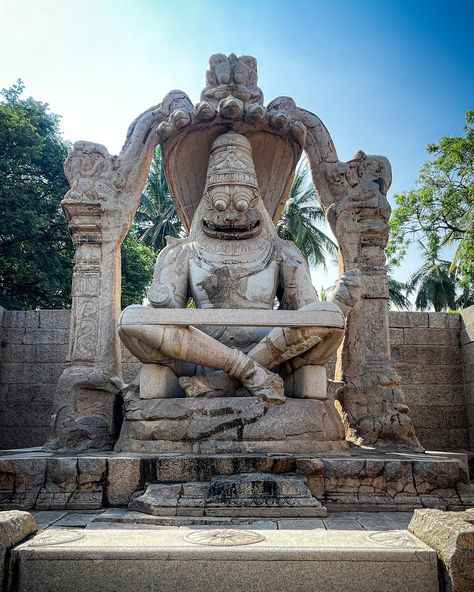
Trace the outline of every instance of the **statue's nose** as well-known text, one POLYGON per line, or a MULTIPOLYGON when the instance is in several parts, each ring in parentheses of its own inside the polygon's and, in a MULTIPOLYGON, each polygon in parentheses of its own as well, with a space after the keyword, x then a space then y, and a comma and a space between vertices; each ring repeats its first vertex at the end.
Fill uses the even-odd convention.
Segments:
POLYGON ((237 211, 233 210, 229 210, 231 211, 227 211, 225 214, 224 220, 227 222, 233 222, 238 219, 239 215, 237 211))

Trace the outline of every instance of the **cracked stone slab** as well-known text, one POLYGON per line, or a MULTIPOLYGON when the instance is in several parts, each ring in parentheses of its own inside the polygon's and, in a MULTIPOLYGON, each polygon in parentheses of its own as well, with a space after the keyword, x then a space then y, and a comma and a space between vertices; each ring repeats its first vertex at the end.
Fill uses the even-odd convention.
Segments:
POLYGON ((415 535, 426 544, 435 549, 442 565, 442 575, 446 589, 455 592, 471 592, 474 588, 474 510, 468 510, 464 512, 445 512, 434 509, 424 509, 415 511, 408 530, 415 535))
POLYGON ((158 516, 161 515, 175 515, 179 499, 182 493, 183 488, 182 484, 160 484, 150 483, 146 485, 145 491, 134 496, 129 505, 129 510, 136 511, 158 516))

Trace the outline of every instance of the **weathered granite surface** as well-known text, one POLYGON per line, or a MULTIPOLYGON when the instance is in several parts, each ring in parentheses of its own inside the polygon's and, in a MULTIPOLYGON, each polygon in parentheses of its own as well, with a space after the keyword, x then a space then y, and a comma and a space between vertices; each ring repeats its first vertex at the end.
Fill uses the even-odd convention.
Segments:
MULTIPOLYGON (((401 383, 420 442, 428 450, 448 450, 469 449, 469 419, 472 414, 469 406, 470 396, 469 367, 464 373, 466 380, 464 384, 462 363, 469 364, 472 342, 461 345, 461 317, 457 314, 390 311, 389 315, 392 362, 401 379, 401 383)), ((0 449, 41 446, 47 437, 56 377, 64 368, 67 353, 68 329, 70 321, 70 310, 44 310, 40 311, 5 311, 3 316, 2 339, 3 346, 0 350, 0 449)), ((124 347, 121 354, 124 382, 131 382, 139 371, 140 363, 124 347)), ((150 393, 153 399, 159 393, 155 388, 150 393)), ((462 340, 468 339, 468 333, 462 330, 462 340)), ((474 309, 463 310, 463 317, 474 309)), ((333 371, 328 370, 328 378, 333 378, 333 371)))
POLYGON ((474 491, 469 485, 466 463, 455 459, 431 455, 389 454, 350 450, 313 454, 263 453, 257 454, 129 454, 117 453, 64 456, 42 453, 0 455, 0 509, 15 508, 45 510, 95 510, 110 506, 127 506, 136 491, 143 490, 146 483, 177 485, 210 482, 213 477, 260 473, 272 475, 299 476, 305 479, 311 494, 333 511, 407 511, 422 507, 459 510, 474 506, 474 491))
MULTIPOLYGON (((346 437, 360 444, 420 450, 399 386, 399 378, 391 367, 388 336, 387 287, 384 253, 390 209, 386 197, 392 179, 388 159, 359 152, 347 163, 340 162, 328 132, 317 116, 297 106, 290 97, 278 97, 265 106, 257 81, 257 61, 249 56, 212 56, 201 100, 195 107, 185 93, 173 90, 162 103, 145 111, 131 124, 123 150, 113 158, 102 145, 78 141, 64 165, 71 187, 63 202, 76 247, 69 365, 62 373, 56 391, 49 449, 110 449, 116 439, 115 398, 121 387, 119 351, 114 327, 119 313, 119 249, 138 203, 154 148, 160 142, 171 190, 180 217, 191 231, 190 238, 164 249, 150 293, 150 302, 158 306, 183 306, 190 290, 179 281, 194 271, 191 263, 186 274, 177 274, 172 259, 178 255, 184 264, 191 243, 202 256, 195 264, 192 294, 199 307, 207 297, 211 307, 222 297, 221 308, 256 308, 247 304, 263 298, 261 308, 273 308, 273 296, 281 297, 282 308, 302 308, 316 300, 308 274, 298 251, 278 240, 273 225, 283 207, 300 152, 305 150, 313 172, 314 183, 340 247, 342 279, 333 296, 346 316, 354 306, 337 378, 345 379, 337 394, 346 428, 346 437), (248 241, 253 247, 238 253, 237 274, 230 274, 230 264, 236 245, 248 241), (231 251, 212 251, 213 239, 220 245, 233 235, 231 251), (278 247, 279 257, 266 253, 268 245, 278 247), (279 293, 275 281, 278 266, 281 284, 279 293), (363 285, 359 305, 360 277, 363 285), (263 271, 271 274, 263 281, 263 271)), ((316 345, 295 328, 255 340, 253 350, 231 355, 210 335, 199 350, 197 337, 191 329, 172 329, 166 333, 149 329, 145 345, 151 362, 177 359, 212 367, 212 358, 218 368, 239 379, 252 394, 282 403, 283 385, 280 376, 272 372, 272 358, 280 351, 275 366, 289 360, 280 354, 295 350, 300 358, 314 348, 317 356, 311 363, 325 364, 324 354, 335 350, 342 335, 328 334, 316 345)), ((139 333, 127 328, 128 348, 139 339, 139 333)))
POLYGON ((205 453, 228 452, 309 452, 333 450, 344 450, 348 445, 343 439, 344 434, 342 425, 332 403, 327 400, 308 399, 304 400, 288 399, 285 405, 269 406, 259 397, 227 397, 223 398, 173 399, 135 399, 128 402, 126 415, 115 451, 136 453, 171 452, 201 452, 205 453))
MULTIPOLYGON (((203 450, 220 450, 213 440, 236 441, 235 451, 250 450, 249 446, 239 446, 241 440, 252 440, 250 432, 259 434, 252 439, 272 439, 270 450, 284 450, 285 437, 308 441, 297 447, 289 441, 287 451, 341 449, 345 446, 343 430, 336 428, 340 420, 332 402, 326 401, 324 391, 317 393, 324 403, 288 405, 286 398, 312 391, 310 385, 295 393, 295 382, 285 390, 284 378, 299 370, 299 383, 312 376, 300 370, 308 365, 322 366, 331 358, 343 339, 346 320, 359 296, 360 288, 358 274, 349 272, 341 276, 329 302, 318 302, 306 261, 294 243, 280 239, 262 199, 252 156, 252 145, 247 137, 230 130, 217 136, 211 144, 205 187, 193 216, 189 237, 174 240, 159 254, 148 296, 151 307, 135 305, 124 310, 119 322, 119 334, 126 347, 144 363, 166 366, 176 375, 187 399, 203 399, 203 403, 191 405, 180 400, 175 404, 165 392, 166 406, 161 399, 152 400, 138 389, 138 397, 128 387, 124 393, 124 423, 116 449, 129 451, 190 450, 189 443, 194 442, 203 450), (225 398, 241 395, 239 388, 264 403, 260 410, 253 405, 249 417, 240 411, 234 413, 225 398), (170 412, 177 413, 183 407, 178 422, 168 422, 170 412), (190 294, 198 309, 185 309, 190 294), (281 407, 275 414, 266 408, 272 405, 281 407), (273 310, 277 300, 281 310, 273 310), (139 440, 147 443, 138 449, 139 440), (213 406, 205 405, 211 397, 213 406), (264 427, 259 420, 264 414, 264 427)), ((179 177, 182 173, 178 169, 170 174, 179 177)), ((269 450, 262 441, 260 451, 269 450)))
POLYGON ((320 502, 311 492, 306 478, 299 475, 280 475, 254 472, 229 475, 213 476, 209 482, 195 482, 164 484, 160 483, 148 483, 143 491, 137 491, 129 505, 130 510, 158 516, 236 516, 281 517, 326 516, 327 512, 320 502))
POLYGON ((441 573, 445 592, 472 592, 474 588, 474 510, 469 510, 462 512, 444 512, 432 509, 416 510, 408 529, 427 545, 436 550, 442 566, 441 573))
POLYGON ((461 315, 448 313, 398 312, 389 312, 392 364, 401 378, 401 384, 418 437, 425 448, 429 450, 469 449, 468 416, 464 391, 463 361, 461 338, 461 315))
POLYGON ((467 412, 467 424, 469 435, 470 448, 474 450, 474 305, 461 312, 461 346, 463 362, 464 384, 464 389, 465 401, 467 412))
POLYGON ((147 592, 159 583, 162 588, 170 592, 207 592, 211 589, 217 592, 246 592, 250 590, 257 592, 307 592, 309 582, 317 582, 318 589, 328 592, 379 592, 386 589, 396 592, 438 592, 436 553, 407 531, 326 530, 322 528, 310 530, 305 529, 279 530, 256 526, 249 528, 217 527, 213 529, 139 529, 61 529, 50 528, 14 550, 14 559, 19 563, 18 592, 71 592, 78 589, 78 583, 82 590, 96 590, 98 582, 103 592, 122 591, 147 592))
POLYGON ((32 515, 27 512, 15 510, 0 512, 0 592, 4 591, 4 584, 7 577, 6 573, 8 566, 6 563, 7 553, 10 549, 25 539, 29 535, 38 531, 32 515))

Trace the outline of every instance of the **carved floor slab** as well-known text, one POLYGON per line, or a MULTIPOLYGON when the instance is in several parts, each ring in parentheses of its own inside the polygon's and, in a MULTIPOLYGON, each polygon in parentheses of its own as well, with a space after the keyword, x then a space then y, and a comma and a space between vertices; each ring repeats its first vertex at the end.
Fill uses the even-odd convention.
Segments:
POLYGON ((345 592, 433 592, 438 591, 436 553, 408 532, 402 530, 378 531, 328 530, 277 530, 252 528, 218 527, 213 529, 185 528, 152 530, 136 529, 74 529, 52 528, 40 533, 13 551, 13 559, 17 564, 17 592, 65 592, 85 590, 148 592, 152 590, 165 590, 169 592, 230 592, 288 592, 306 592, 311 589, 326 592, 341 590, 345 592))

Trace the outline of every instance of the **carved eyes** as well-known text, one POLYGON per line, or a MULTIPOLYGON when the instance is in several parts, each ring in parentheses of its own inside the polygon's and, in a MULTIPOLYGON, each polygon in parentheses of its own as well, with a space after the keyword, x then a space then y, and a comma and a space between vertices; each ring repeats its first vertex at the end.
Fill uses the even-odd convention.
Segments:
POLYGON ((235 208, 239 211, 245 211, 248 209, 249 205, 249 199, 247 195, 242 193, 241 193, 234 196, 234 200, 235 208))
POLYGON ((215 209, 219 211, 223 211, 227 209, 229 204, 228 198, 226 194, 222 193, 218 193, 213 195, 213 204, 215 209))
POLYGON ((255 202, 255 198, 251 193, 244 191, 230 192, 231 194, 218 191, 220 192, 213 193, 211 199, 212 206, 217 210, 222 212, 228 209, 231 204, 231 200, 236 210, 242 212, 248 210, 250 206, 255 202))

